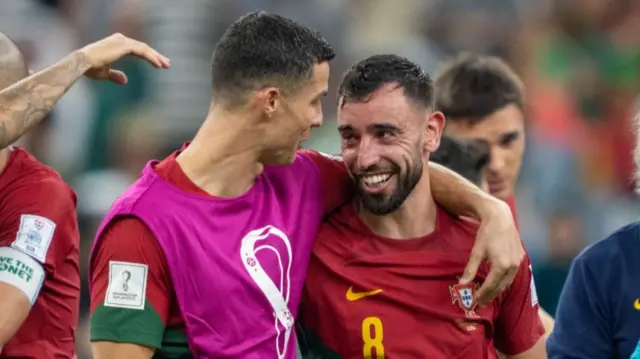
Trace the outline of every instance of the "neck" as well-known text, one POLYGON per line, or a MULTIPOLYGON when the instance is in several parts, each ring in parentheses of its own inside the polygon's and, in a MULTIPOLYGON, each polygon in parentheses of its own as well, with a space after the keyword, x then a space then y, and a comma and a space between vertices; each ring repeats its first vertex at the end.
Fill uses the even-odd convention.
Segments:
POLYGON ((236 197, 246 192, 253 184, 256 178, 262 171, 263 167, 258 160, 261 149, 261 134, 251 126, 251 120, 250 115, 231 113, 220 109, 212 108, 207 118, 190 145, 178 156, 177 160, 184 172, 193 183, 211 195, 221 197, 236 197))
POLYGON ((389 238, 398 239, 411 239, 423 237, 431 233, 435 230, 436 222, 436 205, 431 193, 428 171, 426 164, 421 179, 412 192, 407 198, 399 209, 387 215, 379 216, 363 209, 359 213, 360 217, 371 230, 378 235, 389 238))

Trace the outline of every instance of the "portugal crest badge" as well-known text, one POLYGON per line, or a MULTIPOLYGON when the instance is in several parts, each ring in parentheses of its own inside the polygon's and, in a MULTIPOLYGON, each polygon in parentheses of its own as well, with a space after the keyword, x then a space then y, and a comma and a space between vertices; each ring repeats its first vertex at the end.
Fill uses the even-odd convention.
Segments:
POLYGON ((474 297, 476 287, 476 283, 470 283, 466 284, 457 284, 449 286, 452 303, 455 304, 457 303, 464 312, 467 317, 475 317, 477 316, 474 311, 477 305, 477 303, 474 297))

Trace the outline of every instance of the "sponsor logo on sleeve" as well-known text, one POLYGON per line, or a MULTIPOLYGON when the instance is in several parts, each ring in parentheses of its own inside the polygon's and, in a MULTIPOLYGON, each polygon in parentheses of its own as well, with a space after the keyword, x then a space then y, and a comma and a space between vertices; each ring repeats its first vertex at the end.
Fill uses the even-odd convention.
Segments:
POLYGON ((105 299, 104 306, 111 307, 140 310, 144 310, 145 304, 148 266, 145 264, 115 261, 109 261, 109 282, 105 299))
POLYGON ((40 262, 45 263, 47 253, 55 232, 56 224, 47 218, 41 216, 25 214, 21 216, 19 229, 16 238, 10 246, 34 258, 40 262))

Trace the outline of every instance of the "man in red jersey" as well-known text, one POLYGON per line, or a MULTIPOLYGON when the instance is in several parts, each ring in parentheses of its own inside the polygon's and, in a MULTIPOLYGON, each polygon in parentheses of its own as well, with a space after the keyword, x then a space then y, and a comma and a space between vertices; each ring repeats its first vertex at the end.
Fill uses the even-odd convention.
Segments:
MULTIPOLYGON (((517 218, 514 192, 520 172, 525 145, 525 109, 524 88, 521 80, 505 62, 496 57, 464 54, 444 63, 436 75, 435 84, 435 108, 444 114, 447 120, 446 134, 465 140, 481 140, 490 146, 490 162, 485 168, 484 174, 490 194, 508 203, 511 208, 517 224, 517 218)), ((540 314, 548 334, 552 331, 555 320, 542 308, 540 314)))
POLYGON ((301 307, 302 324, 317 340, 310 342, 312 349, 331 351, 343 358, 497 358, 496 348, 511 358, 545 358, 544 329, 540 321, 528 258, 521 264, 514 282, 497 299, 482 307, 477 305, 475 291, 486 277, 489 267, 484 263, 473 283, 460 284, 458 280, 465 268, 465 260, 471 248, 469 239, 476 235, 478 225, 448 213, 436 204, 431 194, 428 165, 429 153, 437 150, 444 125, 444 115, 433 110, 433 86, 429 77, 415 64, 404 58, 392 55, 381 55, 363 60, 346 73, 340 88, 338 120, 343 158, 357 186, 358 195, 355 201, 343 206, 323 223, 320 229, 310 264, 301 307))
MULTIPOLYGON (((318 35, 292 21, 273 14, 254 12, 241 17, 227 30, 217 46, 213 57, 212 76, 215 87, 210 112, 192 143, 167 158, 153 165, 155 175, 190 197, 222 202, 230 198, 242 198, 244 192, 254 184, 263 168, 263 163, 274 164, 274 159, 269 157, 275 148, 282 155, 292 156, 300 141, 309 135, 310 128, 319 125, 322 119, 321 100, 327 89, 328 62, 333 56, 332 52, 318 35), (309 70, 299 69, 303 63, 309 70), (271 61, 258 61, 266 57, 271 61)), ((133 215, 120 215, 109 220, 99 234, 90 263, 91 299, 91 336, 95 358, 137 358, 193 356, 188 340, 183 309, 179 307, 172 272, 157 236, 142 219, 133 215), (130 283, 126 297, 121 297, 123 283, 130 283), (136 275, 134 268, 140 269, 136 275)), ((319 175, 322 180, 323 213, 328 213, 345 201, 353 185, 342 162, 312 151, 303 151, 297 155, 318 167, 297 177, 302 181, 312 175, 319 175)), ((433 190, 454 201, 462 201, 472 191, 482 192, 459 181, 457 177, 440 172, 439 181, 434 179, 433 190)), ((508 253, 501 244, 508 238, 488 235, 496 245, 497 253, 508 253)), ((240 242, 241 238, 208 238, 207 242, 218 240, 240 242)), ((495 216, 487 215, 489 221, 505 214, 510 217, 507 208, 495 216)), ((220 298, 211 298, 212 305, 220 305, 220 298)), ((507 207, 497 201, 489 198, 501 208, 507 207)), ((301 293, 301 285, 290 289, 301 293)), ((238 211, 252 207, 239 206, 238 211)), ((522 250, 516 238, 517 249, 522 250)), ((297 272, 298 279, 305 274, 297 272)))
POLYGON ((26 79, 28 71, 24 58, 15 44, 4 35, 0 33, 0 88, 10 87, 0 92, 0 187, 0 309, 0 357, 17 358, 75 358, 74 333, 78 318, 78 304, 80 293, 79 262, 79 236, 75 210, 76 200, 75 195, 54 170, 40 163, 23 149, 6 147, 43 118, 69 86, 84 73, 94 71, 93 77, 127 82, 122 73, 109 74, 108 64, 131 52, 134 45, 133 40, 122 41, 120 36, 107 39, 78 51, 58 64, 26 79))

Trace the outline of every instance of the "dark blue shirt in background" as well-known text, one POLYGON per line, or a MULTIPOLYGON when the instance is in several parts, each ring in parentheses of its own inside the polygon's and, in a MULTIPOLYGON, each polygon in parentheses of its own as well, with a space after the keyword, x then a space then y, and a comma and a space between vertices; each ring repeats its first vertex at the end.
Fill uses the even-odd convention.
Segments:
POLYGON ((640 221, 622 228, 609 237, 586 249, 574 260, 558 304, 555 329, 547 342, 548 358, 553 359, 629 359, 636 348, 640 337, 640 221))

